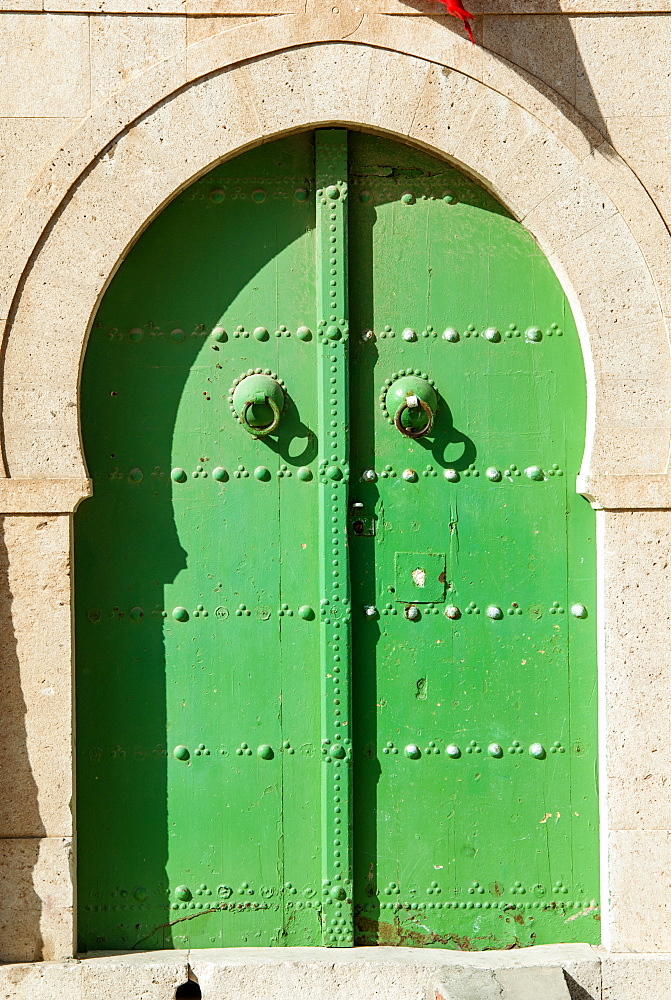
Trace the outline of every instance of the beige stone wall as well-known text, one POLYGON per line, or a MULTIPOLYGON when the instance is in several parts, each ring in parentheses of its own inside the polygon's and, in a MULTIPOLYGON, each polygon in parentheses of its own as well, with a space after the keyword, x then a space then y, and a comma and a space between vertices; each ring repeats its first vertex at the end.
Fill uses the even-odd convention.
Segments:
MULTIPOLYGON (((474 0, 476 47, 466 42, 460 25, 428 0, 259 0, 0 0, 0 332, 4 332, 2 359, 2 476, 0 480, 0 741, 11 764, 0 776, 0 872, 8 890, 0 894, 0 961, 67 959, 73 948, 72 698, 69 552, 71 512, 87 490, 78 430, 77 383, 81 355, 95 307, 128 245, 171 195, 219 159, 279 131, 340 121, 388 131, 451 157, 498 194, 535 235, 564 283, 581 329, 590 384, 590 434, 579 488, 600 507, 601 765, 606 944, 616 951, 671 952, 671 751, 667 735, 671 684, 668 578, 671 561, 671 362, 666 324, 671 314, 671 0, 474 0)), ((625 975, 613 964, 614 983, 625 975)), ((608 996, 625 997, 618 985, 608 996)))

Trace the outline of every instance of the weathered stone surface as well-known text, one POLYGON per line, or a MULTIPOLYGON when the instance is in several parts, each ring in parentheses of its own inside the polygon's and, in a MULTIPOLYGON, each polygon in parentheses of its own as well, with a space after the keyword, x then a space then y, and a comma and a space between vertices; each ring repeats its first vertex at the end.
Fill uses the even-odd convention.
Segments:
POLYGON ((53 838, 0 839, 0 868, 2 872, 3 890, 0 906, 0 960, 5 962, 51 960, 61 959, 73 953, 73 870, 72 841, 68 838, 53 838))
POLYGON ((10 116, 24 118, 73 118, 86 114, 90 106, 89 83, 89 33, 87 19, 80 17, 3 13, 0 19, 0 51, 2 55, 2 86, 0 90, 0 118, 10 116))

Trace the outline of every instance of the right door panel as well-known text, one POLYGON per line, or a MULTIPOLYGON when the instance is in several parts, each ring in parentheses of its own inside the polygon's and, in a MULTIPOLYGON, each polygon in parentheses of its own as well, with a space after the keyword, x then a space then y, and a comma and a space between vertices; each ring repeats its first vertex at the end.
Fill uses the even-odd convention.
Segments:
POLYGON ((420 152, 372 136, 350 135, 351 507, 349 517, 353 622, 355 904, 358 942, 486 949, 565 941, 599 942, 596 754, 595 512, 574 490, 585 438, 585 376, 577 332, 564 292, 534 240, 489 194, 458 171, 420 152), (425 437, 420 434, 435 409, 435 422, 425 437))

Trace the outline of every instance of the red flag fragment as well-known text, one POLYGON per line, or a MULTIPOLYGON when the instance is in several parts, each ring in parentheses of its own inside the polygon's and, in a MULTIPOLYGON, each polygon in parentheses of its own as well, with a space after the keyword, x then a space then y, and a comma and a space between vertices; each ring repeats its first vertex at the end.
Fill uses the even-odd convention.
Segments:
POLYGON ((469 21, 473 19, 473 15, 464 8, 460 0, 437 0, 437 2, 443 3, 447 10, 451 15, 461 20, 467 32, 471 42, 474 43, 474 39, 471 27, 469 21))

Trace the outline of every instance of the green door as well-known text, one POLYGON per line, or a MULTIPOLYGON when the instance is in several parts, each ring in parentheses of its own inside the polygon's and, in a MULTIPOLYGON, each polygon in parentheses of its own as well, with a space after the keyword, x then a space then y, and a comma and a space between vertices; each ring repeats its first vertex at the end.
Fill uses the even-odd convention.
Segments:
POLYGON ((79 936, 81 950, 268 945, 383 943, 488 948, 560 941, 599 941, 593 511, 573 490, 585 434, 585 379, 576 331, 564 293, 534 241, 483 189, 443 162, 396 143, 340 129, 277 140, 220 166, 178 196, 140 238, 109 287, 93 327, 81 377, 82 435, 94 491, 75 516, 79 936))

